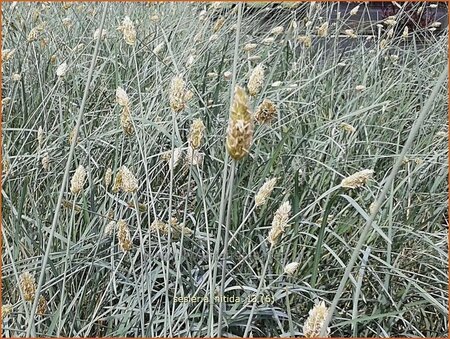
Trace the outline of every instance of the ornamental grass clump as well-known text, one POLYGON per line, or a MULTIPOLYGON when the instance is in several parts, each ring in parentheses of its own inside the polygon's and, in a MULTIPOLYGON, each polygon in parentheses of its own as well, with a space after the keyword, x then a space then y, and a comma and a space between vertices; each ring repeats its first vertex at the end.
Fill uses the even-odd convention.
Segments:
POLYGON ((239 86, 236 86, 227 133, 226 145, 229 155, 235 160, 240 160, 248 154, 252 143, 253 133, 253 126, 252 117, 248 105, 248 97, 244 89, 239 86))

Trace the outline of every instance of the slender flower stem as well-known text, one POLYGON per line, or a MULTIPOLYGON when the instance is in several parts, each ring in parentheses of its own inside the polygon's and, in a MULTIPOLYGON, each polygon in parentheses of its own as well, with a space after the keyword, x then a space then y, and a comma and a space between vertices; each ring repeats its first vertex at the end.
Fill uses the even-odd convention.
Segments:
POLYGON ((243 336, 244 338, 248 336, 248 333, 250 329, 254 313, 256 308, 256 304, 259 298, 263 285, 269 262, 271 261, 273 255, 274 247, 272 244, 269 250, 267 259, 261 275, 260 280, 255 299, 257 300, 253 303, 253 304, 243 336))
MULTIPOLYGON (((230 227, 231 212, 233 191, 234 178, 236 162, 235 160, 232 160, 230 175, 229 184, 228 201, 226 221, 226 225, 224 239, 224 243, 222 265, 222 273, 219 294, 221 300, 224 295, 225 280, 227 257, 228 247, 228 243, 230 227)), ((218 327, 218 332, 217 336, 220 337, 222 336, 222 328, 223 312, 226 304, 221 302, 219 306, 218 327)))
MULTIPOLYGON (((227 152, 225 152, 224 167, 222 177, 222 185, 221 200, 219 214, 217 237, 214 248, 213 261, 213 268, 210 290, 210 309, 208 321, 208 337, 212 337, 213 333, 214 297, 216 278, 217 280, 217 265, 219 258, 219 247, 220 247, 222 227, 225 210, 226 200, 226 194, 228 163, 229 156, 227 152)), ((229 117, 231 114, 232 105, 234 94, 234 89, 236 84, 237 64, 239 53, 240 30, 242 18, 242 3, 238 3, 238 16, 236 32, 234 56, 233 57, 233 63, 232 82, 230 90, 230 104, 229 117)))
MULTIPOLYGON (((45 253, 42 261, 40 274, 37 286, 35 298, 31 309, 31 313, 28 322, 28 326, 26 332, 26 337, 36 337, 35 328, 35 316, 43 283, 48 260, 56 227, 59 218, 60 210, 68 179, 73 156, 75 149, 76 142, 84 113, 86 103, 89 92, 93 72, 95 67, 99 49, 101 37, 99 34, 95 47, 92 59, 81 104, 70 149, 69 151, 64 174, 56 206, 45 253)), ((102 31, 104 24, 108 7, 108 3, 105 2, 100 25, 99 30, 102 31)))
POLYGON ((327 329, 346 284, 351 272, 369 233, 372 228, 372 224, 392 184, 405 156, 409 150, 427 114, 430 110, 435 99, 448 73, 448 66, 447 64, 444 70, 439 77, 435 85, 431 94, 427 100, 414 124, 399 156, 393 167, 391 172, 383 187, 383 188, 375 204, 375 207, 365 225, 358 242, 347 265, 343 276, 340 282, 339 286, 331 304, 326 318, 322 326, 320 336, 323 337, 327 334, 327 329))

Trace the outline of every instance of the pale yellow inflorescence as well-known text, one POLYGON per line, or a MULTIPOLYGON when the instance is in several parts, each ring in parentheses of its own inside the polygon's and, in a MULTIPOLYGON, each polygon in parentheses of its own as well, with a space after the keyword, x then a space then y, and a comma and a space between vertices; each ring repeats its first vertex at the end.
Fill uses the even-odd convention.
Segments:
POLYGON ((253 70, 250 76, 249 81, 247 87, 250 95, 252 96, 256 96, 259 92, 260 91, 264 81, 264 67, 262 64, 258 64, 253 70))
POLYGON ((71 185, 70 190, 72 194, 78 194, 83 188, 86 176, 86 171, 83 165, 79 165, 75 171, 71 181, 71 185))
POLYGON ((115 178, 114 184, 112 190, 115 193, 119 191, 120 189, 127 193, 133 193, 137 191, 138 187, 138 182, 136 178, 128 168, 124 165, 118 170, 118 171, 115 178))
POLYGON ((310 36, 298 36, 298 41, 303 44, 304 47, 308 48, 312 46, 312 40, 310 36))
POLYGON ((186 159, 188 164, 194 166, 201 166, 203 162, 203 153, 200 153, 197 149, 193 149, 190 145, 187 149, 186 159))
POLYGON ((13 306, 10 304, 4 304, 6 305, 2 305, 1 318, 2 322, 4 318, 5 318, 12 313, 13 309, 13 306))
POLYGON ((44 132, 42 126, 39 126, 37 133, 38 149, 39 152, 42 148, 44 141, 44 132))
MULTIPOLYGON (((303 336, 313 338, 316 337, 320 337, 321 328, 328 314, 328 309, 323 301, 322 301, 317 304, 309 311, 309 315, 304 324, 303 329, 303 336)), ((328 334, 330 329, 327 329, 328 334)))
POLYGON ((47 310, 47 302, 46 298, 42 295, 40 295, 37 308, 36 314, 40 316, 46 315, 45 314, 47 310))
POLYGON ((255 112, 254 117, 257 122, 263 124, 267 124, 274 120, 277 114, 277 109, 273 102, 272 101, 268 99, 264 99, 263 101, 258 107, 255 112))
POLYGON ((120 117, 120 123, 123 130, 127 135, 132 135, 134 131, 134 128, 131 116, 131 111, 130 106, 124 106, 120 117))
POLYGON ((44 170, 48 171, 49 169, 50 160, 48 152, 45 152, 43 155, 42 160, 41 158, 41 163, 44 169, 44 170))
POLYGON ((205 129, 205 127, 202 120, 200 119, 195 119, 192 124, 190 130, 189 138, 189 142, 190 146, 194 149, 199 149, 201 146, 202 139, 203 137, 203 133, 205 129))
POLYGON ((60 77, 64 77, 67 72, 68 68, 68 66, 66 62, 65 62, 58 66, 58 67, 56 71, 57 76, 60 77))
POLYGON ((234 160, 240 160, 248 154, 252 143, 253 133, 253 121, 248 105, 248 97, 244 90, 240 86, 236 86, 227 133, 227 137, 226 141, 227 151, 234 160))
POLYGON ((129 45, 134 45, 136 42, 136 31, 133 23, 129 17, 127 16, 126 15, 122 23, 123 24, 118 27, 118 30, 122 32, 123 34, 124 41, 129 45))
POLYGON ((103 29, 100 32, 100 28, 98 28, 94 31, 93 38, 96 40, 100 38, 102 40, 104 40, 106 38, 107 34, 107 30, 103 29))
POLYGON ((112 170, 111 168, 107 168, 107 169, 104 176, 104 181, 105 187, 108 187, 110 184, 112 180, 112 170))
POLYGON ((277 180, 277 178, 267 179, 266 181, 261 187, 255 196, 255 206, 258 207, 265 205, 273 190, 276 184, 277 180))
POLYGON ((170 233, 174 240, 178 240, 183 233, 186 236, 190 236, 193 234, 192 230, 182 224, 180 224, 176 218, 171 218, 170 225, 159 220, 155 219, 150 226, 150 232, 158 234, 167 235, 170 233))
POLYGON ((14 55, 16 51, 16 49, 6 49, 2 50, 2 61, 5 62, 9 61, 14 55))
POLYGON ((344 122, 340 124, 340 128, 345 131, 351 133, 352 133, 356 132, 356 128, 353 126, 347 123, 344 122))
POLYGON ((170 106, 174 112, 178 113, 183 110, 186 106, 187 102, 193 97, 193 93, 186 89, 186 84, 181 76, 175 76, 171 81, 169 91, 169 98, 170 106))
POLYGON ((112 235, 116 229, 117 227, 117 223, 114 221, 110 221, 106 226, 104 232, 105 235, 108 236, 112 235))
POLYGON ((322 24, 318 29, 318 33, 317 33, 319 37, 326 37, 328 34, 328 30, 329 26, 328 22, 326 22, 322 24))
POLYGON ((173 153, 173 162, 172 159, 172 151, 170 150, 166 151, 161 154, 161 159, 165 161, 169 164, 169 169, 176 167, 183 155, 183 151, 182 148, 176 147, 178 148, 174 148, 173 153))
POLYGON ((340 186, 344 188, 348 188, 352 189, 360 187, 366 184, 368 181, 372 176, 374 172, 373 170, 366 169, 361 171, 360 171, 353 174, 348 177, 344 178, 341 183, 340 186))
POLYGON ((130 250, 132 246, 132 243, 129 228, 125 221, 120 219, 117 223, 117 237, 119 242, 119 246, 122 251, 126 252, 130 250))
POLYGON ((36 283, 34 277, 28 272, 24 272, 19 276, 20 287, 23 293, 23 298, 24 296, 25 301, 33 301, 35 296, 36 290, 36 283))
POLYGON ((288 275, 293 275, 296 271, 300 265, 298 262, 292 262, 288 264, 284 267, 284 273, 288 275))
POLYGON ((129 98, 126 92, 122 87, 118 87, 116 90, 116 101, 120 106, 124 107, 129 106, 130 102, 129 98))
POLYGON ((275 214, 273 219, 271 228, 269 232, 268 239, 269 242, 272 246, 276 244, 278 240, 283 233, 288 222, 291 211, 291 207, 290 202, 286 201, 279 207, 275 214))

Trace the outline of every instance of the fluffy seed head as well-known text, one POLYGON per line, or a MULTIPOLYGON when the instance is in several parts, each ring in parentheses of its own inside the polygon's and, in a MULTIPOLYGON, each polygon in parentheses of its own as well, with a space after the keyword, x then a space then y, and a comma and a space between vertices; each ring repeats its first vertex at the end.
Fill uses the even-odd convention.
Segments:
POLYGON ((299 42, 303 44, 303 46, 307 48, 311 47, 312 43, 312 40, 310 36, 300 36, 297 38, 299 42))
POLYGON ((27 42, 31 42, 36 41, 39 35, 39 30, 35 27, 31 29, 31 30, 27 36, 27 42))
POLYGON ((107 30, 103 29, 100 31, 99 27, 98 29, 96 29, 93 35, 93 38, 96 40, 100 38, 102 40, 104 40, 106 38, 107 34, 107 30))
POLYGON ((262 43, 265 45, 270 45, 274 43, 275 42, 275 38, 273 37, 268 37, 264 39, 263 38, 262 43))
POLYGON ((253 70, 250 76, 249 81, 247 86, 248 88, 249 94, 252 96, 256 96, 259 92, 260 91, 264 81, 264 68, 262 64, 258 64, 253 70))
POLYGON ((44 140, 44 132, 42 126, 39 126, 37 133, 38 149, 39 152, 42 148, 44 140))
POLYGON ((46 298, 42 295, 40 295, 37 308, 36 314, 40 316, 44 316, 47 311, 47 302, 46 298))
POLYGON ((356 38, 357 36, 354 31, 353 29, 346 29, 344 32, 344 34, 351 38, 356 38))
POLYGON ((193 149, 190 145, 187 149, 186 159, 188 164, 194 166, 201 166, 203 162, 203 153, 200 153, 197 149, 193 149))
POLYGON ((390 17, 388 18, 385 20, 384 19, 384 23, 388 26, 393 26, 398 22, 393 18, 390 17))
POLYGON ((284 30, 284 27, 282 26, 276 26, 278 27, 274 27, 270 32, 270 34, 277 35, 282 34, 284 30))
POLYGON ((131 238, 129 228, 125 221, 121 220, 117 222, 117 237, 119 242, 119 246, 122 251, 126 252, 130 250, 132 246, 131 238))
POLYGON ((112 191, 115 193, 119 191, 121 188, 124 192, 128 193, 132 193, 137 191, 138 187, 138 182, 136 178, 131 172, 124 164, 118 171, 118 172, 115 179, 114 184, 112 191))
POLYGON ((86 176, 86 172, 84 166, 80 165, 79 165, 74 174, 71 181, 71 185, 70 190, 72 194, 78 194, 83 189, 84 183, 86 176))
POLYGON ((372 170, 367 169, 360 171, 353 174, 348 177, 343 179, 340 185, 344 188, 348 188, 352 189, 360 187, 366 184, 373 174, 375 172, 372 170))
POLYGON ((236 86, 235 92, 227 134, 226 144, 228 152, 233 159, 239 160, 248 154, 252 142, 253 132, 253 124, 251 115, 248 106, 248 97, 244 90, 240 86, 236 86))
POLYGON ((172 80, 170 84, 169 95, 170 106, 175 113, 178 113, 183 110, 186 106, 187 100, 188 102, 194 93, 187 91, 185 82, 181 76, 175 76, 172 80))
POLYGON ((128 106, 123 106, 122 112, 120 118, 120 123, 123 130, 127 135, 132 135, 134 131, 134 129, 131 117, 130 107, 128 106))
POLYGON ((50 160, 49 155, 46 151, 43 155, 41 162, 44 169, 44 170, 48 171, 49 169, 49 164, 50 160))
POLYGON ((15 53, 16 50, 14 49, 5 49, 3 50, 2 51, 2 61, 4 62, 8 61, 12 58, 15 53))
POLYGON ((402 37, 403 39, 407 39, 409 34, 409 30, 408 26, 405 26, 404 31, 403 29, 402 37))
POLYGON ((165 235, 168 235, 170 231, 173 240, 178 240, 183 233, 185 237, 186 236, 192 236, 192 230, 182 224, 180 224, 176 218, 171 218, 170 223, 165 223, 157 219, 154 220, 150 226, 150 232, 153 233, 165 235))
POLYGON ((340 124, 340 128, 345 131, 351 133, 352 133, 356 132, 356 128, 353 126, 347 123, 344 122, 340 124))
POLYGON ((203 137, 203 133, 205 129, 205 127, 201 119, 195 119, 192 124, 190 130, 189 140, 190 146, 194 149, 199 149, 201 146, 201 142, 203 137))
POLYGON ((245 45, 244 46, 243 50, 247 52, 249 52, 255 49, 256 49, 257 45, 258 44, 252 43, 248 43, 245 45))
POLYGON ((273 190, 275 186, 277 179, 278 178, 267 179, 266 181, 261 187, 255 196, 255 206, 258 207, 265 205, 273 190))
POLYGON ((20 287, 23 293, 25 301, 33 301, 35 296, 36 288, 36 283, 34 277, 28 272, 24 272, 19 276, 20 287))
POLYGON ((110 221, 106 226, 104 232, 105 235, 108 236, 112 235, 116 229, 117 225, 115 221, 110 221))
POLYGON ((111 168, 107 168, 107 169, 104 176, 104 181, 105 187, 108 187, 110 184, 112 180, 112 170, 111 168))
POLYGON ((366 86, 362 85, 357 85, 355 88, 356 91, 364 91, 366 88, 366 86))
POLYGON ((258 107, 256 111, 254 116, 256 121, 259 123, 263 124, 267 124, 271 122, 276 116, 277 111, 276 107, 271 100, 267 99, 264 99, 263 101, 258 107))
POLYGON ((354 7, 350 12, 350 14, 351 16, 356 15, 359 9, 360 5, 358 5, 354 7))
POLYGON ((216 20, 216 21, 214 25, 213 32, 215 33, 219 31, 223 26, 225 22, 225 18, 222 16, 220 17, 216 20))
POLYGON ((288 221, 291 211, 291 207, 290 202, 286 201, 279 207, 274 216, 272 223, 271 230, 269 231, 268 240, 271 245, 275 245, 278 240, 284 231, 288 221))
POLYGON ((150 226, 150 228, 149 228, 151 233, 161 233, 165 235, 168 234, 168 225, 165 223, 157 219, 155 219, 150 226))
POLYGON ((12 75, 11 79, 14 81, 16 81, 16 82, 21 80, 21 75, 17 73, 16 73, 12 75))
POLYGON ((129 99, 127 94, 123 88, 119 87, 116 90, 116 101, 121 107, 129 106, 129 99))
POLYGON ((57 76, 60 77, 64 77, 67 71, 68 67, 67 63, 65 62, 58 66, 58 67, 56 71, 57 76))
POLYGON ((4 304, 6 305, 2 305, 1 318, 2 322, 4 318, 5 318, 12 313, 13 309, 13 306, 10 304, 4 304))
POLYGON ((183 154, 183 152, 181 148, 174 148, 173 153, 173 163, 172 160, 172 151, 170 150, 162 153, 161 156, 162 160, 166 161, 169 165, 169 169, 170 169, 172 165, 175 168, 181 158, 183 154))
POLYGON ((288 275, 293 275, 296 271, 298 268, 300 264, 297 262, 293 262, 288 264, 284 267, 284 273, 288 275))
MULTIPOLYGON (((303 329, 303 335, 306 337, 310 337, 312 338, 320 336, 320 332, 323 324, 328 314, 328 309, 323 301, 315 305, 314 308, 309 311, 309 315, 304 324, 303 329)), ((328 330, 329 333, 329 329, 328 330)))
POLYGON ((158 56, 159 55, 164 51, 165 47, 165 43, 163 42, 159 43, 153 50, 153 53, 158 56))
POLYGON ((117 27, 119 31, 122 31, 125 42, 129 45, 134 45, 136 41, 136 31, 133 23, 129 17, 125 16, 121 26, 117 27))
POLYGON ((328 30, 329 26, 328 22, 323 23, 319 28, 318 31, 318 33, 317 33, 319 37, 326 37, 328 34, 328 30))

